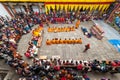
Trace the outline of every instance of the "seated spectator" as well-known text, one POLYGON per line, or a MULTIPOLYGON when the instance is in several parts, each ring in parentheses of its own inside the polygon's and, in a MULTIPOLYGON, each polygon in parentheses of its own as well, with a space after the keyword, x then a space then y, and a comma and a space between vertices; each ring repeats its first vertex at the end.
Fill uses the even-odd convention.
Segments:
POLYGON ((31 57, 31 55, 29 51, 27 51, 24 55, 29 58, 31 57))
POLYGON ((54 66, 54 70, 59 71, 60 70, 60 66, 56 66, 58 65, 54 66))
POLYGON ((82 61, 78 62, 81 63, 77 65, 77 69, 80 70, 84 69, 83 68, 82 61))

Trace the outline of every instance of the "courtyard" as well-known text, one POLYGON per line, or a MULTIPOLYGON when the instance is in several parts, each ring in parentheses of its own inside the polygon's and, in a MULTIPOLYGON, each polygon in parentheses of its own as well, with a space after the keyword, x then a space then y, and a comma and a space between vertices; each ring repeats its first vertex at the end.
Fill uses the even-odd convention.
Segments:
MULTIPOLYGON (((118 60, 120 59, 120 55, 118 51, 108 42, 109 38, 109 37, 107 36, 111 36, 110 38, 117 38, 117 40, 120 36, 120 35, 113 36, 115 32, 113 28, 112 30, 111 27, 109 26, 110 28, 107 28, 109 32, 110 31, 113 30, 113 32, 109 33, 102 27, 103 28, 105 32, 104 36, 105 37, 101 40, 96 39, 93 35, 91 38, 87 38, 83 33, 81 30, 81 27, 84 27, 88 29, 89 32, 89 30, 94 23, 93 21, 88 21, 90 22, 81 22, 79 28, 74 31, 70 32, 63 32, 53 33, 47 32, 48 26, 46 26, 45 24, 44 26, 44 30, 42 44, 38 51, 38 59, 41 56, 47 56, 47 59, 49 59, 55 56, 59 57, 64 60, 86 60, 91 61, 95 59, 102 60, 118 60), (83 43, 81 44, 60 44, 46 45, 46 40, 48 39, 52 39, 54 38, 60 38, 62 39, 69 38, 73 39, 78 38, 82 38, 83 43), (83 50, 84 50, 84 46, 88 43, 90 43, 91 47, 88 51, 84 53, 83 50)), ((31 64, 32 60, 25 57, 24 54, 26 51, 28 46, 28 42, 31 40, 32 34, 33 33, 29 33, 27 34, 22 36, 22 37, 18 44, 18 52, 22 54, 23 55, 23 59, 30 64, 31 64)), ((89 72, 88 75, 91 79, 92 80, 98 80, 102 77, 111 78, 109 79, 115 80, 119 80, 119 74, 116 74, 112 76, 109 73, 107 74, 89 72)), ((69 26, 73 26, 75 25, 75 21, 73 24, 52 24, 48 25, 51 27, 55 27, 53 26, 60 27, 69 26)), ((103 25, 104 26, 108 25, 105 22, 103 25)), ((34 28, 39 26, 37 25, 32 28, 34 28)), ((15 78, 19 76, 14 76, 15 78)), ((99 22, 98 20, 97 22, 99 22)))

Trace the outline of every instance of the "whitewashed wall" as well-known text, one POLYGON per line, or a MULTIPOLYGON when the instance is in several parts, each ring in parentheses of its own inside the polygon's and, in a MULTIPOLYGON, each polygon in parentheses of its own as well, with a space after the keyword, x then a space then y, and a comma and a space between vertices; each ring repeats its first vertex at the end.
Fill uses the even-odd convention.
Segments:
POLYGON ((7 11, 1 3, 0 4, 0 16, 6 17, 7 15, 11 20, 11 17, 7 11))

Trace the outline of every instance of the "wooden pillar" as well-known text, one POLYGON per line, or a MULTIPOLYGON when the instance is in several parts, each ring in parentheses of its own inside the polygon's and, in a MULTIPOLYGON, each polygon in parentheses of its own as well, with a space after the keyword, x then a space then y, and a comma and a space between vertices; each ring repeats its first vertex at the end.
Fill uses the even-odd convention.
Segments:
POLYGON ((38 2, 37 5, 39 10, 39 14, 40 12, 41 14, 40 5, 38 2))
POLYGON ((24 5, 25 7, 24 8, 27 15, 28 13, 28 3, 25 3, 24 5))
POLYGON ((15 15, 17 13, 14 7, 12 7, 12 9, 15 15))
POLYGON ((113 9, 113 10, 106 21, 106 22, 110 23, 113 22, 115 10, 116 11, 120 6, 119 2, 118 4, 116 4, 114 8, 113 9))
POLYGON ((8 7, 2 3, 3 6, 12 18, 13 17, 15 16, 10 12, 8 8, 9 6, 8 7))

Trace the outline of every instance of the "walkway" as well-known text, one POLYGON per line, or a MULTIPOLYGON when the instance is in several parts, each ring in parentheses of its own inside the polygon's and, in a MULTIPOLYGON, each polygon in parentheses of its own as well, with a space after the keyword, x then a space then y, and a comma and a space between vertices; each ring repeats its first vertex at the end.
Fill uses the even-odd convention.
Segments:
POLYGON ((96 23, 102 27, 104 29, 105 33, 105 37, 107 37, 108 41, 113 45, 118 52, 120 52, 120 34, 113 28, 109 25, 100 20, 96 21, 93 22, 96 23))
POLYGON ((96 23, 102 27, 105 32, 105 37, 107 37, 107 39, 110 39, 108 40, 113 39, 119 39, 120 41, 120 34, 113 28, 112 27, 101 20, 97 20, 96 22, 95 20, 92 22, 96 23))

